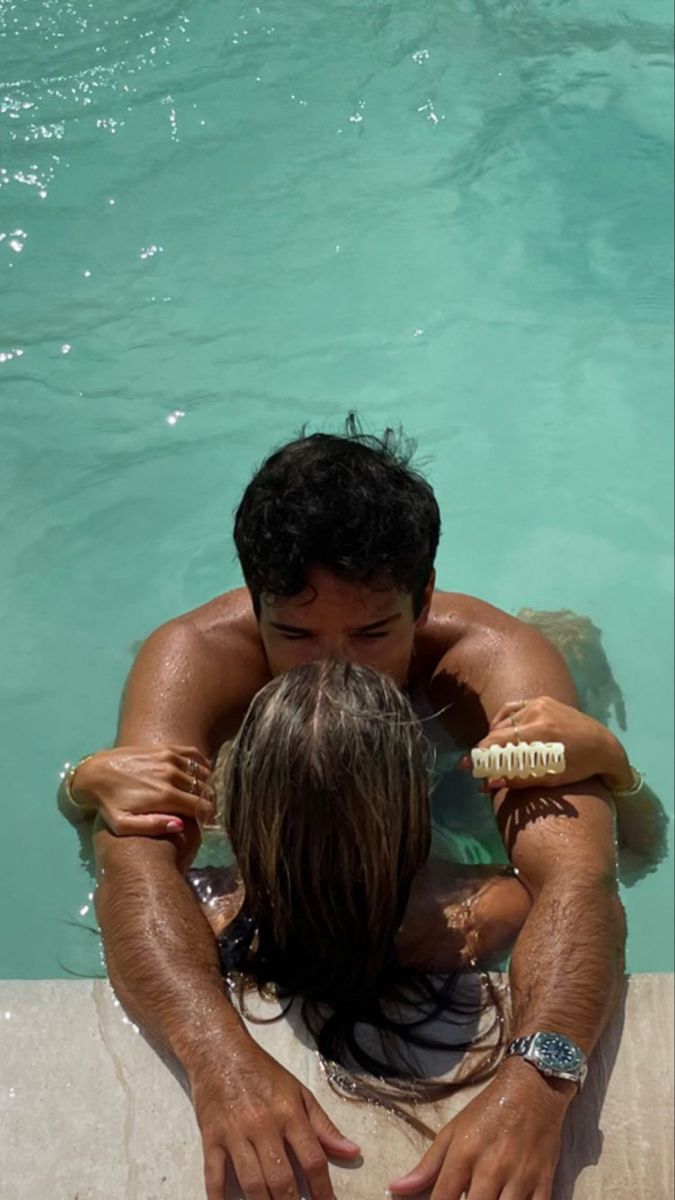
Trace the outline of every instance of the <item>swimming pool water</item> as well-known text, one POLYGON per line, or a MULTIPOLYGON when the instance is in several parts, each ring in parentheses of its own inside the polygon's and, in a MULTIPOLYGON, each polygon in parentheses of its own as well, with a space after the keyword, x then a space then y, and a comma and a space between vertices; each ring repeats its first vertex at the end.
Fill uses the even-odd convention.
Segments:
MULTIPOLYGON (((440 586, 481 596, 510 611, 571 609, 595 622, 627 710, 626 746, 672 814, 672 35, 670 7, 658 0, 609 2, 474 0, 408 5, 350 0, 162 3, 152 0, 0 0, 0 330, 2 562, 1 683, 4 913, 0 972, 7 977, 46 977, 97 969, 94 939, 67 922, 88 922, 91 884, 72 830, 55 811, 54 793, 59 764, 111 740, 132 646, 160 622, 240 582, 231 539, 231 513, 255 464, 302 425, 336 431, 351 407, 372 431, 400 421, 419 442, 419 459, 437 491, 445 523, 438 564, 440 586)), ((635 971, 672 969, 672 858, 625 893, 630 925, 629 966, 635 971)))

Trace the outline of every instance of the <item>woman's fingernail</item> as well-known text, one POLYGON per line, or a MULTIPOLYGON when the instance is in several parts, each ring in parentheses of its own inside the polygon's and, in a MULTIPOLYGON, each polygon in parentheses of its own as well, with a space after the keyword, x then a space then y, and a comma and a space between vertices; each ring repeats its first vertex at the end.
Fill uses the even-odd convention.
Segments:
POLYGON ((182 821, 174 820, 167 823, 167 830, 173 832, 182 831, 184 827, 182 821))

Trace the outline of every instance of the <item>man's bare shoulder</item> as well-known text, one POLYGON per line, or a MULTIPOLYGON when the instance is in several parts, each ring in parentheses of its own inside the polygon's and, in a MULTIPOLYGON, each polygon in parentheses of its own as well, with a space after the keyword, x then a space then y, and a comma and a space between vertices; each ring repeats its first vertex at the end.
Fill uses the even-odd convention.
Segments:
POLYGON ((241 587, 223 593, 203 604, 170 620, 158 628, 168 630, 216 645, 229 643, 232 638, 246 642, 256 642, 261 645, 248 589, 241 587))
POLYGON ((429 621, 451 621, 464 634, 493 629, 497 631, 509 628, 512 624, 519 625, 518 619, 484 600, 467 594, 438 590, 434 591, 429 621))
POLYGON ((527 660, 536 669, 543 653, 545 658, 558 655, 539 632, 515 617, 479 598, 459 593, 435 591, 428 622, 421 630, 418 639, 417 672, 412 682, 426 691, 435 707, 447 706, 452 711, 445 721, 460 744, 474 744, 488 731, 483 698, 489 682, 495 675, 495 663, 502 668, 515 658, 527 660))
POLYGON ((128 682, 123 703, 123 711, 139 709, 142 715, 151 705, 155 712, 166 710, 167 719, 178 725, 185 719, 184 712, 189 708, 193 723, 208 731, 210 741, 216 744, 235 731, 251 699, 269 681, 270 673, 247 590, 241 588, 224 594, 159 626, 143 643, 128 682))
POLYGON ((428 624, 429 635, 437 665, 442 664, 444 671, 452 670, 462 677, 467 671, 476 683, 485 672, 491 673, 497 656, 501 662, 515 657, 543 663, 562 662, 561 656, 549 639, 536 627, 476 597, 457 593, 435 592, 428 624))
POLYGON ((214 681, 231 683, 234 675, 250 680, 245 689, 252 695, 270 679, 270 672, 247 588, 238 588, 220 595, 200 606, 176 617, 157 629, 153 637, 160 635, 166 646, 172 644, 178 651, 189 652, 193 663, 198 664, 200 673, 214 681))
POLYGON ((426 643, 431 655, 441 657, 451 649, 460 651, 482 641, 489 641, 494 638, 507 638, 517 632, 523 624, 515 617, 479 598, 465 594, 435 590, 428 621, 421 633, 421 640, 426 643))

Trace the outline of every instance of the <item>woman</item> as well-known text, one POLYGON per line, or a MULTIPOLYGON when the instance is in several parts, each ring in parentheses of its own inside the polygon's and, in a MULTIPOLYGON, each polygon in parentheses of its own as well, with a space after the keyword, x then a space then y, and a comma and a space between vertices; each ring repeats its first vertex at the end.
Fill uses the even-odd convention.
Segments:
MULTIPOLYGON (((484 1080, 496 1065, 502 1041, 503 1015, 499 998, 486 975, 482 996, 467 1001, 463 971, 505 953, 529 911, 529 896, 510 868, 456 868, 430 859, 431 827, 428 787, 429 747, 409 701, 389 678, 365 666, 325 661, 306 664, 274 679, 253 700, 229 755, 219 785, 219 815, 238 864, 215 897, 213 873, 207 877, 210 894, 204 907, 219 937, 224 972, 237 972, 242 1008, 247 985, 274 990, 281 998, 302 997, 304 1018, 325 1061, 360 1068, 387 1081, 386 1085, 338 1073, 333 1080, 358 1095, 387 1102, 438 1098, 465 1084, 484 1080), (459 1084, 422 1079, 415 1050, 450 1048, 471 1050, 476 1062, 459 1084), (455 1018, 453 1039, 431 1030, 431 1020, 455 1018), (490 1008, 494 1019, 488 1030, 474 1038, 479 1015, 490 1008), (380 1036, 373 1050, 372 1031, 380 1036), (432 982, 426 973, 444 976, 432 982)), ((204 874, 192 872, 192 880, 204 898, 204 874)))

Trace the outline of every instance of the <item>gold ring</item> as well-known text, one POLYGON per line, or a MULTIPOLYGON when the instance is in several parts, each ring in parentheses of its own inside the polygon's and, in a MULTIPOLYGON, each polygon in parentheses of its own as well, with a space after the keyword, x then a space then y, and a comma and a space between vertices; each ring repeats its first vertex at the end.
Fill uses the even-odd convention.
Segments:
POLYGON ((511 723, 515 733, 517 740, 520 741, 520 737, 518 727, 513 714, 509 714, 509 719, 511 723))

